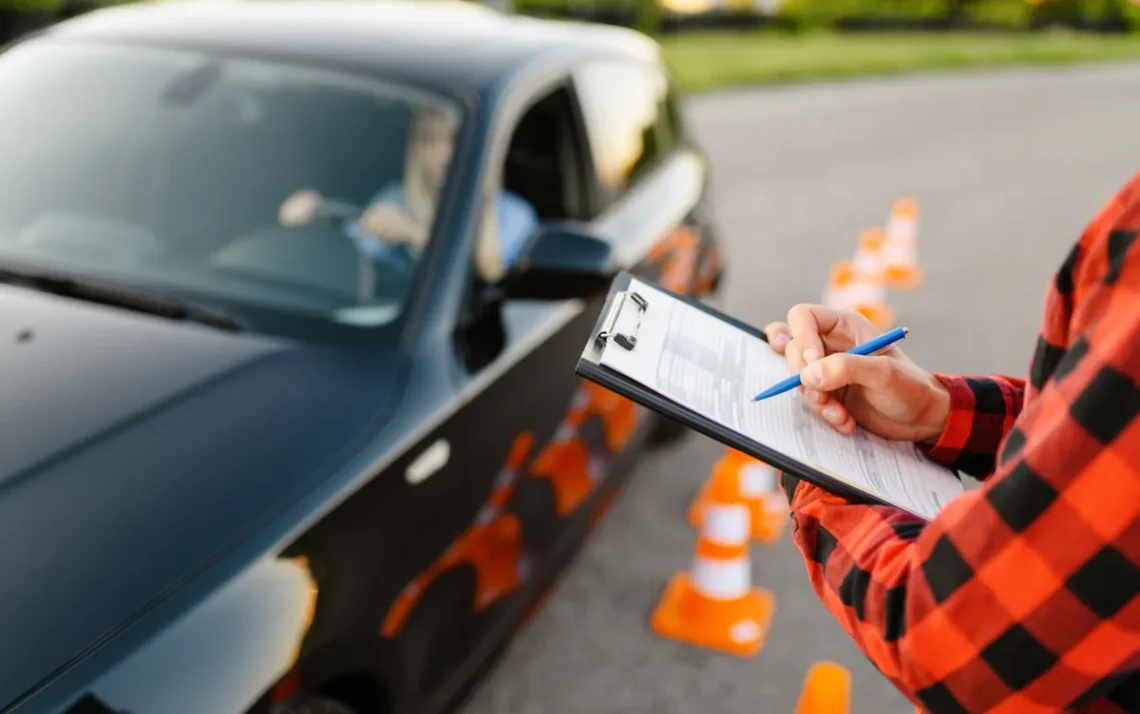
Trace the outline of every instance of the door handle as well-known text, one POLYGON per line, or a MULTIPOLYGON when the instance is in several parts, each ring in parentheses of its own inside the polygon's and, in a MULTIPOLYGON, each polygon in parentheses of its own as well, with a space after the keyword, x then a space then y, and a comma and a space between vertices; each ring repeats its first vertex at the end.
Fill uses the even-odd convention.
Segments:
POLYGON ((439 439, 428 447, 408 465, 405 474, 406 481, 412 485, 417 485, 425 481, 445 466, 449 460, 450 454, 450 443, 444 439, 439 439))

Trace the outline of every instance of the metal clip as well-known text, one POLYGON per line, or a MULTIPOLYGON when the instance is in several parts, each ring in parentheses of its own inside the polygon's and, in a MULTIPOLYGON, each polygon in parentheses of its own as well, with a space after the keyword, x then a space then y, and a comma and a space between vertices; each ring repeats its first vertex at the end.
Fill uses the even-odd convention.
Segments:
POLYGON ((648 308, 648 301, 637 292, 622 293, 617 295, 606 322, 606 327, 596 335, 596 339, 599 344, 603 344, 611 337, 615 343, 627 350, 633 350, 637 343, 637 333, 640 328, 643 314, 648 308), (620 333, 615 333, 614 329, 622 308, 626 302, 626 298, 633 302, 638 310, 637 324, 632 334, 620 333))

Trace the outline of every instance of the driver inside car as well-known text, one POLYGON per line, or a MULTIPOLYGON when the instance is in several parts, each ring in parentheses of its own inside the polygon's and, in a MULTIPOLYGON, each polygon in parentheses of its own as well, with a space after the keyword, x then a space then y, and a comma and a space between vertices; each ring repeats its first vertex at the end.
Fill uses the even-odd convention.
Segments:
MULTIPOLYGON (((397 262, 418 258, 427 242, 441 189, 451 160, 457 121, 453 115, 435 106, 419 111, 410 123, 403 180, 383 186, 357 218, 345 219, 344 229, 361 251, 377 262, 397 262)), ((500 275, 509 267, 538 223, 537 213, 529 203, 514 193, 502 190, 496 198, 492 218, 498 240, 480 241, 478 263, 482 272, 500 275)), ((306 225, 319 218, 342 214, 349 210, 338 210, 339 202, 328 200, 315 190, 307 189, 295 192, 284 201, 279 212, 279 221, 286 226, 306 225)))

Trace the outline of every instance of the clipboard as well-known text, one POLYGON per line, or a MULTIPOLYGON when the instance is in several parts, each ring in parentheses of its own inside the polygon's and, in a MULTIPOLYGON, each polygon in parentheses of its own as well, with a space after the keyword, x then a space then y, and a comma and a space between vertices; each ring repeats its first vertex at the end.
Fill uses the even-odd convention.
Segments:
MULTIPOLYGON (((763 332, 696 299, 667 289, 623 270, 614 280, 575 369, 576 374, 679 423, 718 442, 768 464, 777 469, 857 504, 899 507, 828 473, 778 451, 666 397, 635 380, 601 363, 602 352, 610 342, 622 349, 636 350, 641 315, 653 307, 645 297, 629 290, 632 279, 651 285, 654 289, 766 342, 767 338, 763 332)), ((958 473, 946 468, 949 474, 961 481, 958 473)))

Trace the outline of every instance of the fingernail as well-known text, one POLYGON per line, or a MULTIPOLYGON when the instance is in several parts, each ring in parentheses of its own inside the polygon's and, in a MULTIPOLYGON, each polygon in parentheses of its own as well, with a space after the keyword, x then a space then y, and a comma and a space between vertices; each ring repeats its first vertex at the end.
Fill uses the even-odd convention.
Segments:
POLYGON ((804 389, 804 395, 807 400, 813 403, 818 403, 820 400, 820 395, 817 391, 809 389, 804 389))
POLYGON ((808 363, 815 362, 820 358, 818 352, 813 348, 808 347, 804 350, 802 354, 804 361, 808 363))
POLYGON ((818 387, 821 383, 823 378, 822 367, 818 362, 807 365, 801 374, 801 381, 805 386, 812 387, 818 387))
POLYGON ((783 349, 788 344, 790 340, 789 336, 783 333, 778 333, 772 338, 771 342, 772 346, 778 349, 783 349))
POLYGON ((832 404, 824 408, 822 412, 823 417, 828 421, 836 425, 841 423, 843 416, 838 406, 832 404))

